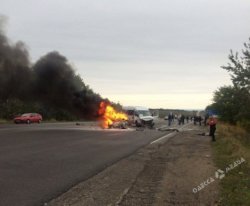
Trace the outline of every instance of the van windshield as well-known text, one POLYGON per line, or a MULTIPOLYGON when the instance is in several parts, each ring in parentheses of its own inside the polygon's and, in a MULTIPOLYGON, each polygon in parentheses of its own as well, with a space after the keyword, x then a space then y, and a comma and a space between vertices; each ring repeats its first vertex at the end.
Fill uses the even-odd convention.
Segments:
POLYGON ((125 111, 126 114, 129 115, 134 115, 134 110, 129 110, 125 111))
POLYGON ((147 110, 137 110, 137 112, 139 115, 146 116, 151 116, 151 113, 147 110))

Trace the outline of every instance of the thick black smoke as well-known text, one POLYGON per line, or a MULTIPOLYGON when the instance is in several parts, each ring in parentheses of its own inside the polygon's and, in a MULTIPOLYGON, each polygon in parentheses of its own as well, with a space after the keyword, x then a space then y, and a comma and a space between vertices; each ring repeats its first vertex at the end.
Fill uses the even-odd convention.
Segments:
POLYGON ((35 83, 34 87, 37 98, 46 103, 51 105, 51 106, 63 109, 66 109, 74 113, 78 116, 83 117, 83 116, 92 117, 97 113, 99 102, 102 100, 100 96, 92 91, 89 87, 85 85, 83 81, 79 75, 77 75, 72 67, 68 62, 67 57, 62 56, 59 52, 55 51, 47 54, 39 59, 33 67, 33 70, 35 79, 35 83))
POLYGON ((24 43, 20 42, 13 44, 11 44, 5 34, 3 27, 3 18, 0 17, 0 118, 12 117, 14 114, 26 112, 39 112, 43 114, 45 118, 68 119, 75 117, 83 117, 92 118, 97 114, 99 102, 102 100, 101 96, 85 85, 80 76, 76 74, 66 57, 62 56, 58 51, 51 52, 43 56, 32 66, 29 60, 29 53, 24 43))
POLYGON ((29 55, 25 45, 23 42, 18 42, 15 44, 11 44, 6 36, 4 32, 3 25, 3 17, 0 16, 0 102, 5 101, 11 98, 18 98, 23 99, 27 97, 31 78, 31 71, 29 67, 29 55))
POLYGON ((75 93, 79 92, 83 88, 77 88, 77 82, 75 82, 76 78, 74 71, 68 63, 67 59, 63 56, 56 52, 51 52, 44 56, 39 60, 36 63, 33 68, 34 73, 35 77, 35 90, 38 97, 43 99, 57 106, 71 106, 75 93))

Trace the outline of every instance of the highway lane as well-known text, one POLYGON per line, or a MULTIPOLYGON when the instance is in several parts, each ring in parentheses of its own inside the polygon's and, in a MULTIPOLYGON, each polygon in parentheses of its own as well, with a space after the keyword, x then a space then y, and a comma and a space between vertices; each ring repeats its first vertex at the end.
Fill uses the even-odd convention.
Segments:
POLYGON ((96 130, 87 126, 78 126, 73 123, 57 124, 5 125, 0 125, 0 206, 38 206, 59 195, 78 183, 89 178, 120 159, 131 154, 139 148, 164 135, 164 133, 153 130, 138 131, 126 130, 96 130))

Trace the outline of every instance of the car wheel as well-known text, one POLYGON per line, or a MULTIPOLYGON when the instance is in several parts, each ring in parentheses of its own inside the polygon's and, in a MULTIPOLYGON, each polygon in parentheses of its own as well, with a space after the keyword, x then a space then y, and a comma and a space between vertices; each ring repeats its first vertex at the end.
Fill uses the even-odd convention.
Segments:
POLYGON ((153 129, 154 127, 154 123, 151 123, 150 125, 150 129, 153 129))
POLYGON ((29 124, 32 122, 29 120, 26 121, 28 125, 29 124))
POLYGON ((38 120, 39 125, 41 122, 41 120, 38 120))
POLYGON ((140 125, 138 121, 135 122, 136 127, 140 127, 141 125, 141 123, 140 125))

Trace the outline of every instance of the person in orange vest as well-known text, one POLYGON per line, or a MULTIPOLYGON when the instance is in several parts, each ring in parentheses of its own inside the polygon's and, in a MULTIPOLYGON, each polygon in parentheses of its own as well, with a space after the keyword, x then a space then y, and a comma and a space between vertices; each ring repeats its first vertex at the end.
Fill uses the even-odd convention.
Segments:
POLYGON ((217 120, 214 116, 210 116, 208 120, 208 124, 210 127, 209 136, 213 137, 212 138, 212 141, 216 141, 215 138, 215 134, 216 128, 217 120))

